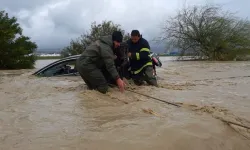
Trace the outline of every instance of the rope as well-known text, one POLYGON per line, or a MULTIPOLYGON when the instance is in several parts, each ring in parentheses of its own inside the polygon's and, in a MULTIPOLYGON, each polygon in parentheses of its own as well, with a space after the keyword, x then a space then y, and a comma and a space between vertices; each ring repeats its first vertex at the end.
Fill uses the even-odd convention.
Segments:
POLYGON ((175 103, 162 100, 158 98, 157 98, 147 95, 134 91, 127 89, 126 90, 140 95, 153 99, 154 99, 161 102, 166 103, 170 105, 176 106, 177 107, 181 107, 181 106, 175 103))
POLYGON ((217 80, 226 79, 239 78, 246 78, 250 77, 250 75, 246 75, 248 76, 234 76, 221 78, 217 78, 207 79, 193 80, 190 81, 200 81, 213 80, 217 80))
POLYGON ((235 125, 248 129, 250 129, 250 127, 248 126, 243 125, 230 121, 222 119, 224 118, 219 118, 220 120, 226 123, 235 125))
MULTIPOLYGON (((165 101, 161 99, 157 98, 144 94, 134 91, 127 89, 127 91, 141 95, 152 99, 166 103, 170 105, 177 106, 175 107, 180 107, 182 106, 175 103, 166 101, 165 101)), ((224 122, 228 124, 232 124, 238 126, 248 129, 250 129, 250 127, 245 125, 238 124, 238 123, 226 120, 222 118, 216 118, 219 119, 224 122)))

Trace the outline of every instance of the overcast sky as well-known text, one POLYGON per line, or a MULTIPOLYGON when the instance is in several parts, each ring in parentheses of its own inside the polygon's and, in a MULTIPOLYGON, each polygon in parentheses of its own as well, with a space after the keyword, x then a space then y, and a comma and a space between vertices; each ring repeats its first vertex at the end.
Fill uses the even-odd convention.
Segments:
MULTIPOLYGON (((91 22, 95 21, 99 23, 103 20, 111 20, 118 24, 121 24, 124 29, 129 33, 133 29, 139 29, 142 35, 150 41, 159 34, 162 23, 167 17, 175 14, 177 9, 181 8, 185 2, 185 0, 0 0, 0 9, 5 10, 11 15, 15 15, 22 26, 24 34, 31 37, 31 39, 37 43, 40 49, 55 48, 61 48, 69 44, 70 40, 80 36, 84 31, 89 30, 91 22)), ((186 0, 186 5, 210 3, 223 4, 226 10, 237 11, 239 16, 246 17, 250 14, 250 0, 216 0, 191 0, 186 0)))

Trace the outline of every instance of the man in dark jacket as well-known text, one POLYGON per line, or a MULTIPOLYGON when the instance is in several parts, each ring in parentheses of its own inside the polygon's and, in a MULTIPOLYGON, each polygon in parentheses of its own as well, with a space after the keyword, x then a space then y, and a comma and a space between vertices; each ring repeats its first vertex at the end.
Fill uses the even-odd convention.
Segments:
POLYGON ((144 80, 145 81, 150 85, 157 86, 158 86, 156 78, 153 74, 153 67, 152 60, 150 56, 150 48, 149 44, 147 40, 141 37, 140 32, 137 30, 133 30, 131 33, 131 39, 130 39, 126 42, 128 43, 129 51, 128 55, 130 59, 130 68, 131 66, 132 79, 133 79, 135 84, 138 85, 142 85, 144 80))
POLYGON ((124 79, 122 78, 130 79, 130 74, 128 70, 130 66, 129 67, 128 52, 128 46, 126 42, 122 42, 119 47, 115 49, 115 54, 117 57, 115 60, 115 65, 118 71, 121 78, 124 79))
POLYGON ((120 46, 120 44, 122 41, 123 37, 120 31, 114 31, 112 35, 108 36, 104 36, 99 39, 86 48, 86 49, 81 55, 77 61, 76 64, 77 69, 82 78, 90 89, 95 89, 102 93, 106 93, 108 91, 108 87, 109 83, 113 82, 117 84, 120 89, 121 92, 125 91, 124 90, 125 85, 123 81, 120 77, 117 71, 115 66, 114 61, 116 58, 114 54, 114 49, 120 46))

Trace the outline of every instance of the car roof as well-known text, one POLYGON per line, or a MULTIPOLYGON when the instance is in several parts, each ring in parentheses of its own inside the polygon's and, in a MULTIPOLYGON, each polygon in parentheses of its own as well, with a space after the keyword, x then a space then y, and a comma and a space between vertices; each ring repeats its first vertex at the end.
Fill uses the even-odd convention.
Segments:
POLYGON ((74 55, 72 56, 66 57, 53 62, 39 69, 35 72, 34 71, 33 75, 36 75, 47 69, 59 64, 63 63, 67 61, 75 60, 81 56, 79 55, 74 55))

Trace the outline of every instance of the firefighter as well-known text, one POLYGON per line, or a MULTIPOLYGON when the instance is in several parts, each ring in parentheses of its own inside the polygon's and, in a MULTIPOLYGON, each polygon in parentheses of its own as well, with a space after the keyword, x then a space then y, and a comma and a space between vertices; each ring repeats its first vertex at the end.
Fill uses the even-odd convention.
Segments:
POLYGON ((125 87, 125 83, 123 81, 120 77, 115 66, 114 61, 117 58, 114 54, 114 49, 120 46, 121 41, 122 43, 123 36, 121 32, 120 31, 116 31, 111 35, 107 36, 103 36, 86 48, 86 50, 84 51, 76 62, 76 66, 79 73, 87 85, 89 89, 93 90, 93 89, 97 90, 102 93, 106 93, 108 91, 108 87, 110 83, 115 83, 119 88, 121 92, 123 92, 125 87))
POLYGON ((142 85, 145 80, 149 85, 158 86, 156 78, 154 75, 154 71, 151 57, 150 56, 150 48, 149 44, 147 40, 141 37, 140 32, 137 30, 133 30, 131 33, 131 37, 127 42, 129 50, 128 56, 130 60, 131 73, 132 77, 133 80, 136 85, 142 85))

